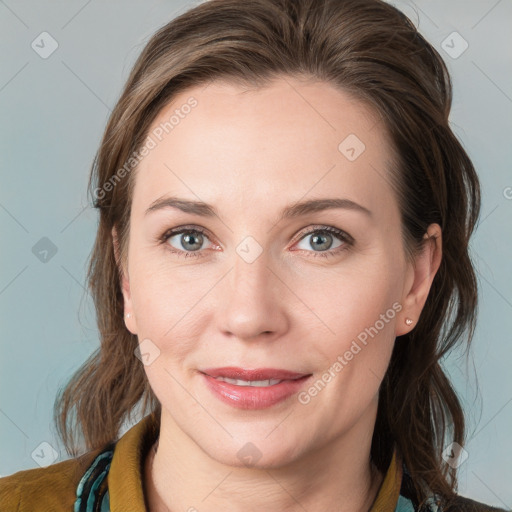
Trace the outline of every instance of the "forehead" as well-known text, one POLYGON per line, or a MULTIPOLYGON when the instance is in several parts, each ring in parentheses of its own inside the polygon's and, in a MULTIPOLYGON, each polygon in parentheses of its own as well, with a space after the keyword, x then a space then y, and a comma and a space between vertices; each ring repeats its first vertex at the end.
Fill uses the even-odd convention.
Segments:
POLYGON ((226 82, 213 82, 208 85, 196 86, 181 92, 157 115, 148 132, 154 146, 138 165, 133 208, 144 207, 163 194, 173 194, 214 204, 228 200, 240 207, 262 199, 268 204, 270 198, 275 198, 276 208, 282 197, 285 203, 303 196, 310 190, 313 195, 350 195, 368 203, 380 201, 392 192, 387 178, 391 149, 378 114, 349 94, 324 82, 305 82, 288 77, 276 80, 263 88, 249 89, 226 82))

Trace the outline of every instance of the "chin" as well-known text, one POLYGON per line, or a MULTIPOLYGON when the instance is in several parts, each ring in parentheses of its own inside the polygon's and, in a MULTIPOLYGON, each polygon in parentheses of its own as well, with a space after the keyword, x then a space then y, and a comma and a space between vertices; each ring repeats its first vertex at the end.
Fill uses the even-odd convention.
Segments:
POLYGON ((297 448, 297 444, 288 438, 289 446, 284 445, 282 441, 272 442, 262 436, 251 441, 246 435, 243 441, 237 440, 223 444, 217 444, 203 447, 203 450, 212 458, 220 463, 237 468, 263 469, 273 469, 285 466, 292 463, 300 457, 300 452, 297 448))

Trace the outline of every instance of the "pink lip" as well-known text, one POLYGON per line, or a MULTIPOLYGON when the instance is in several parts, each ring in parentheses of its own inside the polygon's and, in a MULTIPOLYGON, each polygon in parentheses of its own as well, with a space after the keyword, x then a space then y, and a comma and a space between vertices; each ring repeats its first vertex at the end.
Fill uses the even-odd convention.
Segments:
POLYGON ((252 370, 233 367, 205 369, 201 371, 208 387, 220 400, 236 408, 245 409, 261 409, 269 407, 287 399, 298 391, 311 376, 311 374, 305 374, 279 369, 256 369, 252 370), (240 386, 218 380, 214 377, 224 377, 249 381, 260 380, 279 379, 283 382, 267 387, 240 386))

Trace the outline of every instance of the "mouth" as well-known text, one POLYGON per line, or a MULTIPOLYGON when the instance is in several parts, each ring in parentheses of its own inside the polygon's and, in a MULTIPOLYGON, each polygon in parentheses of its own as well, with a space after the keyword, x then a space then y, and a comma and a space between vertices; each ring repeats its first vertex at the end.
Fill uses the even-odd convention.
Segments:
POLYGON ((238 367, 224 367, 220 368, 210 368, 199 371, 216 379, 231 383, 237 385, 245 385, 264 386, 273 385, 285 380, 296 380, 312 374, 300 373, 284 369, 263 368, 255 369, 249 369, 238 367))
POLYGON ((278 384, 286 379, 282 379, 254 380, 248 381, 239 379, 235 379, 224 377, 216 377, 215 380, 225 382, 235 385, 240 386, 244 386, 265 387, 272 386, 278 384))
POLYGON ((255 369, 249 369, 234 367, 225 367, 200 370, 209 389, 225 403, 237 408, 248 409, 261 409, 269 407, 285 400, 297 392, 312 375, 288 370, 267 368, 255 369))

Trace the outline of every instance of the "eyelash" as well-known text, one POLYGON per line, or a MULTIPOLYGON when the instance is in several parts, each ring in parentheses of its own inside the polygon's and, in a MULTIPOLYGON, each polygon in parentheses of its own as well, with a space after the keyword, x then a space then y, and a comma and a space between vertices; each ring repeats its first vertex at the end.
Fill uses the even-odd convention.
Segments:
MULTIPOLYGON (((309 235, 317 233, 325 233, 334 234, 345 244, 331 250, 318 252, 312 251, 305 251, 307 252, 313 252, 313 257, 328 257, 335 256, 342 251, 346 250, 354 244, 354 241, 352 237, 340 229, 329 226, 314 226, 314 228, 302 234, 297 241, 298 242, 309 235)), ((184 251, 178 250, 166 243, 168 239, 176 235, 186 233, 200 233, 208 238, 207 232, 203 228, 195 227, 186 227, 177 228, 167 231, 159 238, 159 242, 166 245, 166 246, 171 253, 178 255, 178 257, 202 257, 204 255, 202 250, 196 251, 184 251)), ((304 251, 303 249, 297 249, 300 251, 304 251)))

